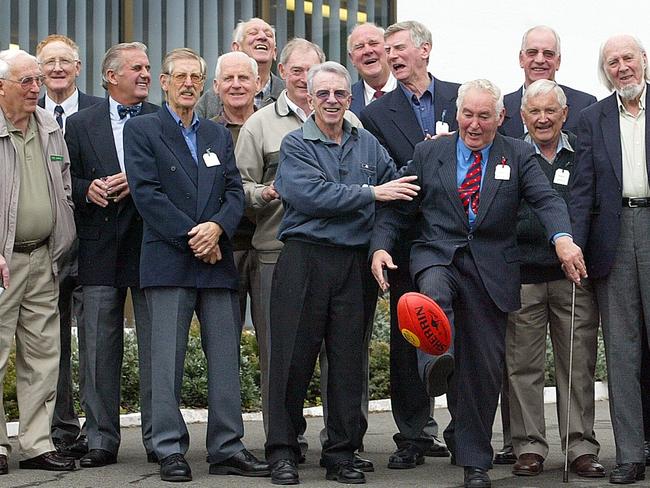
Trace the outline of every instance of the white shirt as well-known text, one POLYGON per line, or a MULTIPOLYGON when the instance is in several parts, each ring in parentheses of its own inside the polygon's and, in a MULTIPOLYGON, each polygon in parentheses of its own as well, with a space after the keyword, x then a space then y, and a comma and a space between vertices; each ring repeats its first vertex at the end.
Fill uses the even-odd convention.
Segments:
POLYGON ((621 142, 622 168, 622 197, 650 197, 650 191, 646 166, 645 131, 645 87, 639 101, 639 112, 637 116, 632 115, 624 106, 618 94, 617 99, 619 107, 620 136, 621 142))
POLYGON ((121 119, 118 113, 117 108, 119 104, 113 98, 109 96, 110 117, 114 141, 120 167, 122 172, 125 172, 124 159, 123 136, 123 131, 124 125, 131 116, 129 113, 125 118, 121 119))
POLYGON ((303 123, 305 122, 309 115, 304 112, 304 110, 297 105, 288 97, 286 93, 285 92, 285 96, 287 103, 288 107, 298 116, 303 123))
MULTIPOLYGON (((364 87, 364 91, 365 105, 369 105, 374 99, 374 95, 377 90, 376 90, 369 85, 364 80, 363 83, 364 87)), ((387 93, 394 90, 397 86, 397 81, 393 74, 389 72, 389 77, 385 85, 380 89, 385 93, 387 93)))
POLYGON ((79 93, 76 88, 72 95, 59 104, 53 101, 46 92, 45 97, 45 110, 52 114, 56 119, 56 114, 54 110, 57 105, 61 105, 64 111, 62 115, 63 124, 62 129, 65 134, 65 130, 67 117, 77 112, 78 108, 79 93))

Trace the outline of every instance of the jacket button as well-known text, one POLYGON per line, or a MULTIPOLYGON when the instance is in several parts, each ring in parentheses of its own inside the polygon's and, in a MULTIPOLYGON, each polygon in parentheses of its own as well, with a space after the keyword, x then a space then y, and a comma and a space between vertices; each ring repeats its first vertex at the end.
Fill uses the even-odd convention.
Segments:
POLYGON ((473 234, 469 234, 467 237, 468 240, 472 240, 474 238, 473 234))
POLYGON ((107 222, 109 221, 109 217, 104 217, 104 221, 107 222))
POLYGON ((172 172, 176 171, 176 166, 171 166, 170 169, 172 172))
POLYGON ((191 197, 189 193, 186 193, 186 199, 190 199, 191 197))

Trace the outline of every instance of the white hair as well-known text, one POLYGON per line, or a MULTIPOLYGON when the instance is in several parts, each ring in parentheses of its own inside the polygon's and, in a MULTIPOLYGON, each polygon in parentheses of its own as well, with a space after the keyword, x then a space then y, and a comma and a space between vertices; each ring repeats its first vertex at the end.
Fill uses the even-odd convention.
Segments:
POLYGON ((552 92, 555 94, 557 101, 562 108, 567 107, 567 101, 565 93, 559 85, 555 81, 544 79, 540 79, 529 85, 526 89, 522 98, 521 109, 527 107, 529 99, 542 95, 545 95, 552 92))
POLYGON ((0 51, 0 79, 6 79, 10 74, 11 70, 11 66, 16 58, 25 57, 31 59, 36 63, 38 63, 37 58, 23 50, 19 49, 9 49, 0 51))
POLYGON ((560 38, 557 32, 552 28, 548 26, 544 25, 537 25, 527 30, 524 34, 522 38, 521 47, 521 51, 525 51, 526 47, 527 38, 530 33, 536 30, 545 30, 551 32, 555 38, 557 55, 561 55, 561 45, 560 38))
MULTIPOLYGON (((616 90, 613 82, 610 78, 605 66, 607 60, 604 57, 604 52, 607 45, 611 40, 617 37, 621 37, 620 35, 611 37, 601 44, 599 52, 598 65, 598 74, 600 82, 610 91, 616 90)), ((628 35, 624 35, 636 44, 640 55, 646 54, 646 50, 640 40, 636 36, 628 35)), ((647 63, 644 62, 644 78, 646 82, 650 82, 650 69, 647 63)), ((626 87, 626 89, 622 90, 621 96, 625 99, 628 94, 624 91, 636 91, 637 87, 626 87)), ((641 86, 636 96, 642 92, 643 86, 641 86)), ((630 97, 635 99, 635 96, 630 97)))
POLYGON ((464 83, 459 87, 456 103, 458 111, 460 111, 463 105, 465 96, 467 92, 473 89, 483 91, 489 93, 493 98, 495 106, 495 115, 498 116, 502 111, 504 107, 502 93, 498 86, 486 79, 476 79, 464 83))
POLYGON ((314 65, 309 69, 307 76, 307 86, 309 94, 313 94, 313 81, 316 75, 321 72, 326 72, 335 74, 345 79, 346 89, 349 93, 351 89, 351 78, 347 69, 339 63, 332 61, 328 61, 323 63, 314 65))
POLYGON ((258 70, 258 65, 255 59, 250 57, 242 51, 230 51, 232 52, 225 53, 218 57, 215 69, 214 76, 215 79, 219 79, 221 71, 222 63, 224 60, 231 59, 235 60, 238 59, 244 61, 248 61, 255 78, 259 77, 258 70))

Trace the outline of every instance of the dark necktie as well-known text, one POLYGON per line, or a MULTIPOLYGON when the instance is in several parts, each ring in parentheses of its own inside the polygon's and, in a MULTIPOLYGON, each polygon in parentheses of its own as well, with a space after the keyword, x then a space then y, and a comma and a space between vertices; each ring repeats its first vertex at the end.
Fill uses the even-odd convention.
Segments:
POLYGON ((373 96, 373 99, 377 99, 384 95, 385 93, 385 92, 381 90, 376 90, 373 96))
POLYGON ((472 152, 474 159, 469 167, 466 175, 458 190, 461 201, 467 214, 469 213, 469 205, 471 204, 472 211, 476 215, 478 215, 480 185, 481 181, 481 163, 482 157, 480 152, 472 152))
POLYGON ((54 109, 55 118, 60 128, 63 128, 63 120, 62 116, 64 112, 64 108, 60 105, 56 105, 54 109))
POLYGON ((117 105, 117 109, 120 119, 124 119, 128 114, 132 117, 139 115, 142 107, 141 105, 131 105, 133 106, 117 105))

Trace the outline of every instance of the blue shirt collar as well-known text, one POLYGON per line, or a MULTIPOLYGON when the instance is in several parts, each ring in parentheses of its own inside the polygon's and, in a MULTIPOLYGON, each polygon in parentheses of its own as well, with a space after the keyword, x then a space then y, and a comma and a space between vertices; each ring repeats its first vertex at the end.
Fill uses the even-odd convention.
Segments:
POLYGON ((193 112, 193 118, 189 128, 186 128, 183 124, 182 120, 180 118, 169 105, 165 101, 165 106, 177 125, 184 129, 192 131, 197 131, 199 124, 199 119, 196 113, 197 112, 193 112))
MULTIPOLYGON (((459 135, 457 142, 457 147, 465 161, 469 161, 472 155, 473 150, 469 149, 459 135)), ((488 161, 491 147, 493 143, 491 143, 484 148, 480 150, 482 158, 482 164, 484 165, 488 161)))
MULTIPOLYGON (((430 83, 426 90, 425 90, 420 98, 427 92, 430 94, 432 101, 434 98, 434 79, 429 73, 428 75, 430 78, 430 83)), ((400 82, 399 85, 403 91, 407 98, 412 104, 413 101, 413 97, 416 95, 406 88, 405 85, 400 82)), ((417 100, 417 95, 416 98, 417 100)))

